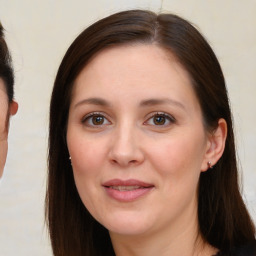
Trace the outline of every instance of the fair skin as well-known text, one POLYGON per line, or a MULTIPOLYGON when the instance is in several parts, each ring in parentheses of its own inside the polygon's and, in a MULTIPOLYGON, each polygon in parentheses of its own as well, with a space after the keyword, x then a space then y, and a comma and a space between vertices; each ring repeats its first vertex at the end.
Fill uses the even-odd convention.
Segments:
POLYGON ((198 230, 197 209, 197 191, 199 175, 208 169, 208 160, 214 165, 223 153, 226 134, 226 122, 221 119, 215 133, 208 133, 203 126, 201 109, 190 82, 189 75, 170 53, 154 45, 139 45, 116 47, 104 50, 94 57, 75 80, 69 114, 67 134, 67 142, 76 184, 80 196, 85 206, 96 220, 108 229, 117 256, 145 255, 150 256, 156 255, 169 256, 213 255, 217 250, 204 242, 198 230))
POLYGON ((0 178, 2 177, 4 166, 6 161, 8 146, 8 141, 7 143, 8 135, 8 114, 12 115, 16 114, 18 108, 18 104, 17 103, 13 101, 12 103, 8 104, 8 97, 6 93, 5 84, 4 86, 4 82, 0 77, 0 178))

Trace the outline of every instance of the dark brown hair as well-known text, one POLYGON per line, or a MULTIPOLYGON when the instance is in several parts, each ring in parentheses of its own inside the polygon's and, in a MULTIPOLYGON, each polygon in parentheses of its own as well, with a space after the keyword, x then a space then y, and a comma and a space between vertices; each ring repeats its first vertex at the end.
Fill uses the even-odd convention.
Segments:
POLYGON ((14 76, 12 66, 11 56, 10 56, 8 48, 6 42, 4 38, 4 34, 3 29, 1 22, 0 23, 0 79, 1 77, 3 81, 5 86, 6 92, 8 96, 9 101, 10 103, 13 99, 14 95, 14 88, 13 90, 14 84, 14 76))
POLYGON ((93 219, 81 201, 75 185, 66 142, 66 130, 73 83, 80 72, 94 55, 105 48, 136 43, 145 44, 155 44, 165 49, 175 55, 185 69, 189 72, 194 90, 198 98, 203 114, 205 127, 209 131, 216 129, 219 118, 223 118, 227 121, 228 131, 226 145, 223 155, 213 169, 201 174, 199 182, 198 199, 198 215, 200 232, 207 242, 223 251, 229 251, 231 247, 238 246, 254 239, 255 230, 239 191, 236 155, 230 108, 223 74, 218 61, 212 49, 200 33, 187 21, 175 15, 169 14, 162 14, 158 15, 149 11, 133 10, 114 14, 95 23, 81 33, 75 40, 69 48, 63 59, 58 71, 53 90, 50 109, 49 156, 49 171, 46 201, 46 213, 54 256, 105 255, 114 255, 108 231, 93 219))

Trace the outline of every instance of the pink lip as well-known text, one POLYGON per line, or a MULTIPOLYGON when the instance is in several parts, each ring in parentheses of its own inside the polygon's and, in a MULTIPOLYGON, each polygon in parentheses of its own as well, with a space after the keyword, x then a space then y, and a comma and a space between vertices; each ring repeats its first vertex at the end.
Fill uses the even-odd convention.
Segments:
POLYGON ((124 202, 128 202, 133 201, 143 196, 151 191, 154 186, 155 185, 147 183, 137 180, 131 179, 127 180, 113 179, 103 183, 103 186, 108 195, 109 196, 114 199, 118 201, 124 202), (114 187, 116 187, 123 187, 120 189, 114 187), (131 188, 131 187, 135 187, 136 188, 131 188))

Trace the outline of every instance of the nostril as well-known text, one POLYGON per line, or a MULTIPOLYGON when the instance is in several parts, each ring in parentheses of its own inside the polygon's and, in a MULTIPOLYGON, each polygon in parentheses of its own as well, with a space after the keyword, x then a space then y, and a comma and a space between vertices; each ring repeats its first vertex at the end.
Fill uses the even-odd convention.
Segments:
POLYGON ((111 162, 113 164, 126 165, 127 166, 132 165, 137 163, 139 161, 133 160, 127 161, 120 159, 122 160, 118 159, 120 160, 112 159, 111 162))
POLYGON ((118 160, 113 159, 110 161, 115 164, 119 163, 116 161, 118 160))

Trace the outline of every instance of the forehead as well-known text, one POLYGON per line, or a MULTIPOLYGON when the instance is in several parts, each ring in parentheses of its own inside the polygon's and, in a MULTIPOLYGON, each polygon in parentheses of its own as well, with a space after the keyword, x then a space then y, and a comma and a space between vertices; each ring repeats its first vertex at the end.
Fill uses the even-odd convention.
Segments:
POLYGON ((156 45, 148 45, 138 44, 136 45, 128 45, 111 47, 103 50, 96 55, 91 60, 83 69, 75 80, 72 96, 80 94, 79 90, 91 90, 108 89, 110 93, 118 89, 120 90, 129 89, 129 93, 133 88, 134 92, 138 89, 145 89, 144 94, 151 91, 159 92, 165 89, 178 89, 178 88, 194 92, 189 74, 172 53, 156 45))
POLYGON ((113 67, 122 69, 125 64, 127 64, 126 72, 129 72, 132 68, 140 66, 140 69, 137 71, 146 71, 150 69, 155 71, 159 66, 159 62, 164 63, 169 65, 171 61, 173 66, 174 62, 177 67, 178 65, 180 69, 184 69, 174 54, 169 50, 165 49, 160 46, 153 44, 134 43, 129 45, 123 45, 111 46, 103 49, 94 55, 83 69, 84 70, 88 69, 88 67, 91 69, 95 68, 95 69, 99 68, 100 69, 104 68, 104 71, 108 69, 113 67))

